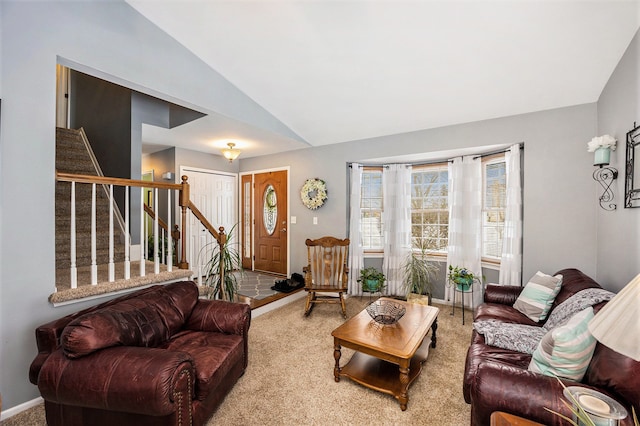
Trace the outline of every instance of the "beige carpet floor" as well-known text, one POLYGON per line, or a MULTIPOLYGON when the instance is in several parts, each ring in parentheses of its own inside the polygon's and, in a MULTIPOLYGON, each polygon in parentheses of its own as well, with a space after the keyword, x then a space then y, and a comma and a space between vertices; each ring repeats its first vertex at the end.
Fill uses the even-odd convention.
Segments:
MULTIPOLYGON (((317 305, 309 317, 303 317, 304 300, 302 299, 254 319, 250 329, 249 366, 207 425, 410 425, 469 425, 471 408, 463 401, 462 384, 464 362, 472 327, 469 320, 463 327, 459 310, 452 318, 450 306, 440 306, 437 335, 437 347, 430 351, 422 373, 409 389, 409 401, 407 410, 403 412, 394 397, 365 388, 345 378, 336 384, 333 377, 333 342, 331 331, 343 322, 337 305, 317 305)), ((45 424, 43 406, 39 405, 2 422, 1 426, 39 426, 45 424)), ((351 297, 347 301, 348 316, 352 316, 364 308, 368 302, 368 298, 351 297)), ((342 363, 346 362, 353 352, 343 348, 342 363)))

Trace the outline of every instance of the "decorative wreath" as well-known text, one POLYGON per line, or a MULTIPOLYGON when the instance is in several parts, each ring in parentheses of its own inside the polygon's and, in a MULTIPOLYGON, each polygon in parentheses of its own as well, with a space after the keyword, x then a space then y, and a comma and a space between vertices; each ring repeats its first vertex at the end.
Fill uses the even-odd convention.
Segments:
POLYGON ((266 204, 269 211, 273 211, 276 206, 276 202, 275 191, 273 187, 269 187, 267 190, 265 198, 266 204))
POLYGON ((328 197, 327 194, 326 184, 323 180, 316 178, 310 178, 305 181, 300 193, 301 199, 304 205, 309 209, 314 210, 322 206, 328 197))

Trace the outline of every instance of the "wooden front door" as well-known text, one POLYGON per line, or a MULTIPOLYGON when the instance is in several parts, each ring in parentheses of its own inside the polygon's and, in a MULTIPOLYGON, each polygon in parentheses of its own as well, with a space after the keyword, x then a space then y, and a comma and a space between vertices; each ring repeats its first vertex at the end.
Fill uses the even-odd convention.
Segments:
POLYGON ((287 275, 287 255, 288 209, 287 188, 288 172, 284 170, 254 174, 254 224, 255 228, 254 249, 254 270, 287 275))

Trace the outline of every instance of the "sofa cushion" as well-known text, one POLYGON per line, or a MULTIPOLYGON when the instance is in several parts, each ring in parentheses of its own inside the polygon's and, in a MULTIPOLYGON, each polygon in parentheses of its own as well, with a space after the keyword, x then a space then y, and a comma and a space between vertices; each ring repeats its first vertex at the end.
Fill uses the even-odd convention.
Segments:
POLYGON ((561 274, 563 277, 562 287, 555 299, 551 309, 553 311, 555 307, 563 302, 570 297, 578 292, 587 288, 601 288, 601 286, 591 278, 579 270, 572 268, 558 270, 555 275, 561 274))
POLYGON ((581 381, 592 357, 596 345, 596 341, 587 328, 588 322, 594 317, 593 308, 589 307, 575 315, 564 325, 547 332, 534 352, 528 370, 547 375, 561 377, 577 381, 581 381))
POLYGON ((70 322, 61 333, 61 344, 64 352, 68 358, 79 358, 101 349, 118 345, 152 347, 158 346, 180 330, 189 316, 198 299, 198 288, 193 282, 180 282, 158 287, 153 291, 142 294, 138 297, 125 300, 83 315, 70 322))
POLYGON ((494 319, 507 323, 514 323, 535 326, 540 326, 537 322, 533 321, 512 306, 492 303, 483 303, 477 307, 474 313, 474 321, 494 319))
POLYGON ((538 271, 529 281, 514 304, 514 308, 521 312, 532 320, 538 322, 543 321, 547 316, 556 296, 560 290, 562 283, 562 275, 551 276, 538 271))
POLYGON ((241 335, 196 331, 183 331, 164 343, 162 347, 171 351, 187 353, 193 361, 196 373, 195 398, 201 401, 206 399, 210 392, 214 391, 217 385, 228 379, 229 373, 235 373, 231 370, 243 365, 244 355, 244 341, 241 335))

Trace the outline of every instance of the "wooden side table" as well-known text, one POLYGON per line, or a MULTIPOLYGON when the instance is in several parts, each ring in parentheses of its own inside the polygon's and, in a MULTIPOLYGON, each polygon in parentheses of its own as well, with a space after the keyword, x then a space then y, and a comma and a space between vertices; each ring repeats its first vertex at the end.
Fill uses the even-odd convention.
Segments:
POLYGON ((545 426, 541 424, 515 415, 502 412, 493 412, 490 418, 490 426, 545 426))

